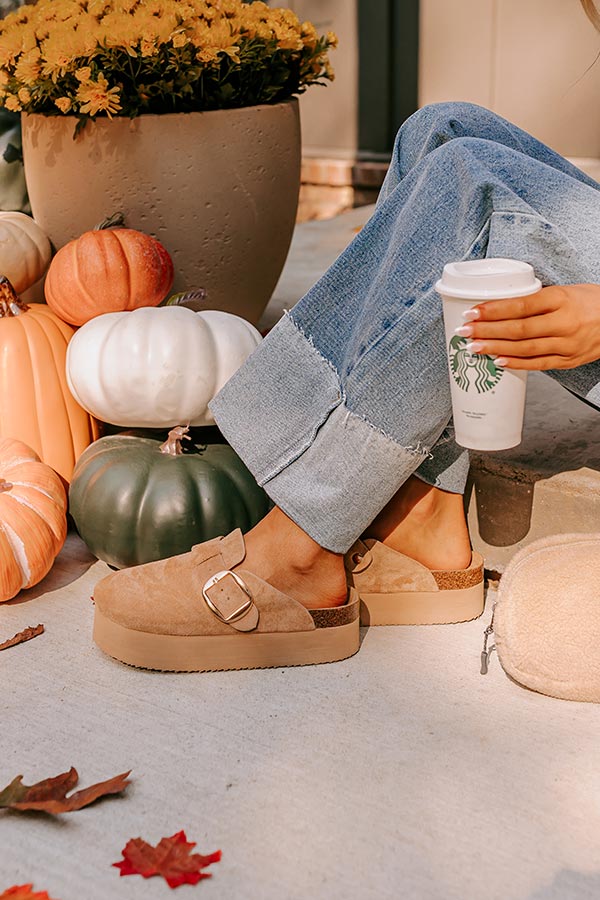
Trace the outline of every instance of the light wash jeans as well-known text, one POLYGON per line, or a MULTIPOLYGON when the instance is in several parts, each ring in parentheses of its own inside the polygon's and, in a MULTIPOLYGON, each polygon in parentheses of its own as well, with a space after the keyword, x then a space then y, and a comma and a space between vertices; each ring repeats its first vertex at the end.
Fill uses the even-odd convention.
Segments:
MULTIPOLYGON (((373 216, 331 268, 280 322, 210 404, 219 428, 276 504, 322 546, 336 552, 345 552, 412 473, 446 491, 463 492, 468 471, 468 453, 456 445, 452 437, 450 393, 440 299, 433 287, 446 262, 486 257, 512 257, 531 263, 544 285, 600 281, 600 186, 553 151, 507 121, 481 107, 464 103, 445 103, 422 108, 404 123, 398 134, 389 171, 373 216)), ((574 369, 548 373, 568 388, 600 407, 600 361, 574 369)))

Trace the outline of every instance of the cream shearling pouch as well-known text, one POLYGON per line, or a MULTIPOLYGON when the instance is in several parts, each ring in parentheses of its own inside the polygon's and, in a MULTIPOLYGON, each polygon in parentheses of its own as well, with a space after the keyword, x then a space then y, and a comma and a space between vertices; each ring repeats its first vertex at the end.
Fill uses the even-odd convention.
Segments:
POLYGON ((497 652, 502 667, 511 678, 530 689, 556 698, 600 703, 600 533, 555 535, 535 541, 514 556, 501 579, 491 624, 486 633, 481 672, 486 674, 490 651, 487 646, 488 639, 493 630, 497 652))

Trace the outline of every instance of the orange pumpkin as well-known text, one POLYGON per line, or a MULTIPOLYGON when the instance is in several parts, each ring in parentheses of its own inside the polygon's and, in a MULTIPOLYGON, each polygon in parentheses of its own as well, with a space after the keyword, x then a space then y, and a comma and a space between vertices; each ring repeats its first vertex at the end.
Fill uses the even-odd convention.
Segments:
POLYGON ((158 306, 168 293, 173 283, 174 271, 170 255, 160 242, 147 234, 129 228, 108 228, 109 220, 103 228, 86 232, 60 249, 50 264, 45 283, 45 296, 48 304, 58 316, 67 322, 79 326, 100 314, 132 310, 144 306, 158 306))
POLYGON ((65 490, 58 475, 48 466, 43 463, 32 449, 20 441, 7 438, 0 440, 0 603, 9 600, 21 590, 37 584, 47 574, 64 543, 67 531, 67 502, 65 490))
POLYGON ((0 277, 0 437, 22 440, 37 453, 43 461, 54 469, 68 482, 78 457, 89 444, 98 437, 97 423, 79 405, 70 393, 66 380, 65 364, 67 345, 74 331, 43 304, 25 305, 19 300, 7 279, 0 277))

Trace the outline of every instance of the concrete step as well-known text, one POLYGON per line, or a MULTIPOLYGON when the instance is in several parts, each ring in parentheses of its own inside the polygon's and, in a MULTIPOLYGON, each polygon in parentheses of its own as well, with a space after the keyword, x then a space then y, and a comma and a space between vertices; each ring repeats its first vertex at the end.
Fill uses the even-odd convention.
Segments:
MULTIPOLYGON (((520 446, 512 450, 493 453, 472 453, 471 474, 466 496, 473 545, 485 556, 487 568, 501 572, 516 550, 537 538, 556 533, 600 531, 600 413, 579 400, 547 376, 533 372, 529 379, 524 438, 520 446)), ((373 206, 355 209, 329 220, 309 222, 297 225, 285 269, 261 324, 262 328, 271 327, 317 280, 343 250, 372 214, 373 206)))

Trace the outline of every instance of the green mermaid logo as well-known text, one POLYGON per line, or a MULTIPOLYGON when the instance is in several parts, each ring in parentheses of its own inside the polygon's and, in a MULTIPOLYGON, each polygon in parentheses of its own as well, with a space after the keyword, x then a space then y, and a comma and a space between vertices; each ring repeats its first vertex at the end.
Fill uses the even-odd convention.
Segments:
POLYGON ((461 390, 467 392, 474 387, 479 394, 489 391, 496 386, 502 377, 504 370, 496 366, 493 359, 489 356, 470 354, 466 349, 467 341, 464 337, 452 336, 449 345, 450 371, 455 381, 461 390))

